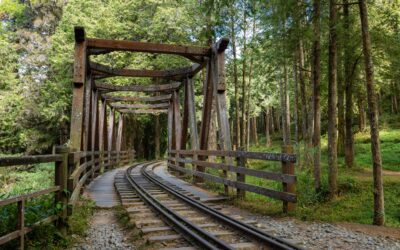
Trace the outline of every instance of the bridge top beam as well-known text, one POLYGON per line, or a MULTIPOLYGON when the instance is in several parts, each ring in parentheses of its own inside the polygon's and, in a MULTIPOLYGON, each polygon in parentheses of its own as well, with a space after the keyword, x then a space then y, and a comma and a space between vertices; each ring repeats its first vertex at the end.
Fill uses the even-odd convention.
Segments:
POLYGON ((146 52, 147 53, 173 54, 177 55, 186 56, 207 56, 207 57, 211 55, 211 50, 209 47, 193 46, 182 45, 168 44, 162 44, 146 42, 142 42, 126 40, 115 40, 105 39, 91 38, 87 38, 87 46, 89 51, 93 49, 93 53, 106 53, 114 51, 146 52))
POLYGON ((111 92, 122 91, 143 92, 160 92, 162 91, 169 92, 179 88, 181 84, 180 82, 174 82, 169 84, 153 85, 126 85, 122 86, 103 83, 95 83, 95 88, 103 92, 111 92))
POLYGON ((192 77, 196 74, 203 68, 205 67, 205 63, 199 64, 196 63, 190 66, 177 69, 163 70, 149 70, 139 69, 141 70, 133 69, 115 69, 111 67, 98 63, 90 62, 90 68, 93 72, 96 78, 104 78, 116 76, 133 77, 142 77, 163 78, 170 79, 179 80, 185 77, 192 77))
POLYGON ((110 106, 116 108, 133 109, 157 109, 168 108, 170 104, 169 103, 165 103, 147 104, 125 104, 115 103, 111 103, 110 106))
POLYGON ((120 101, 133 102, 169 102, 171 98, 172 95, 171 94, 155 96, 147 96, 149 97, 143 96, 139 97, 133 96, 115 96, 107 94, 102 95, 103 100, 104 99, 108 102, 116 102, 120 101))
POLYGON ((166 113, 169 111, 166 109, 119 109, 118 112, 120 112, 122 114, 155 114, 166 113))

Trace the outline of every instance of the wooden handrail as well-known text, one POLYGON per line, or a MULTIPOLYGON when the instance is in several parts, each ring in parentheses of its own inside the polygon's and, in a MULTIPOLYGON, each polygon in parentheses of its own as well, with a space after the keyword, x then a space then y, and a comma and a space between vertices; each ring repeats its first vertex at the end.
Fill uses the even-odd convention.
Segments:
POLYGON ((271 153, 259 152, 237 151, 211 150, 169 150, 168 167, 183 173, 192 175, 195 180, 208 180, 214 182, 224 184, 225 194, 229 195, 230 192, 228 187, 232 187, 236 189, 236 194, 239 199, 244 199, 246 191, 252 192, 273 198, 283 200, 283 212, 293 211, 297 198, 295 188, 296 178, 294 168, 294 164, 296 161, 296 157, 291 146, 287 145, 282 147, 282 153, 271 153), (246 167, 246 159, 253 159, 271 161, 277 161, 281 162, 281 172, 279 173, 254 169, 250 169, 246 167), (246 183, 245 175, 281 182, 284 189, 281 191, 246 183), (221 157, 222 162, 212 162, 206 161, 207 156, 221 157), (204 172, 206 168, 212 168, 220 171, 218 176, 204 172), (185 164, 192 164, 194 170, 185 168, 185 164), (236 178, 234 179, 227 173, 230 172, 235 174, 236 178), (233 163, 234 158, 236 161, 236 167, 233 163))
POLYGON ((231 157, 236 157, 234 158, 242 157, 251 159, 255 159, 286 162, 290 162, 295 163, 296 161, 296 154, 276 153, 251 152, 243 151, 234 151, 212 150, 172 150, 169 152, 173 154, 188 155, 197 155, 208 156, 231 157))
POLYGON ((169 157, 167 160, 182 163, 186 163, 222 170, 243 174, 260 178, 262 178, 281 182, 288 183, 296 183, 296 175, 291 175, 271 172, 263 170, 259 170, 240 167, 222 163, 217 163, 197 160, 178 158, 169 157))
POLYGON ((20 195, 15 197, 8 198, 6 199, 0 200, 0 206, 4 206, 9 204, 18 202, 24 200, 37 197, 43 195, 55 192, 60 190, 60 188, 59 186, 55 186, 53 187, 35 192, 27 194, 20 195))
POLYGON ((2 157, 0 157, 0 167, 4 167, 20 165, 26 165, 42 163, 48 163, 52 162, 61 161, 63 157, 59 154, 53 154, 51 155, 40 155, 22 156, 2 157))

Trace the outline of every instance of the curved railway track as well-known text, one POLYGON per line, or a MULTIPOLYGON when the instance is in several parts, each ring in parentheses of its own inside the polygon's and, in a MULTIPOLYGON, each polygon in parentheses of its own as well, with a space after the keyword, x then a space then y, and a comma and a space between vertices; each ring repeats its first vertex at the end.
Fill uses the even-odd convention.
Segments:
POLYGON ((164 180, 154 174, 153 169, 163 162, 155 161, 135 165, 117 175, 115 184, 124 205, 129 213, 133 214, 136 225, 147 237, 148 241, 154 243, 155 248, 174 249, 302 249, 289 242, 275 237, 253 226, 220 212, 218 206, 201 202, 192 195, 164 180))

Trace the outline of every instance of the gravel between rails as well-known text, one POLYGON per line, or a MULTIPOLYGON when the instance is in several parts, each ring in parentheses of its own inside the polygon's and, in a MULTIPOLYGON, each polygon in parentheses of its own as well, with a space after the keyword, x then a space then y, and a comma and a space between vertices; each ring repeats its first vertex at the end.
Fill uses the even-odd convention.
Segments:
POLYGON ((77 244, 71 249, 76 250, 101 250, 105 249, 120 250, 132 250, 136 248, 129 242, 127 234, 118 223, 113 210, 97 210, 94 214, 91 220, 90 227, 85 238, 82 240, 84 241, 77 244))

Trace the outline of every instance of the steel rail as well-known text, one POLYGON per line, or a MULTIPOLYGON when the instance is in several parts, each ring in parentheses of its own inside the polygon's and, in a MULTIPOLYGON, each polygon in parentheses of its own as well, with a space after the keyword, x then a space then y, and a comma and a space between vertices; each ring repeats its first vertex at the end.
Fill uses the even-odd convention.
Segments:
POLYGON ((142 169, 157 162, 151 162, 149 163, 139 164, 131 167, 127 169, 126 174, 127 179, 132 186, 137 192, 140 197, 148 204, 164 217, 178 229, 184 236, 188 236, 192 239, 195 240, 196 244, 203 248, 208 249, 234 249, 230 244, 218 238, 181 216, 164 205, 156 199, 146 190, 133 179, 131 175, 131 170, 136 166, 143 165, 142 169))
POLYGON ((158 180, 149 174, 146 170, 147 166, 148 167, 152 165, 150 163, 141 169, 142 174, 152 182, 167 191, 171 194, 179 198, 194 207, 202 211, 237 230, 244 232, 248 236, 256 240, 256 241, 260 241, 276 249, 294 250, 293 249, 299 250, 303 249, 287 241, 280 239, 260 230, 260 229, 237 220, 226 215, 194 199, 180 193, 168 186, 158 180))

